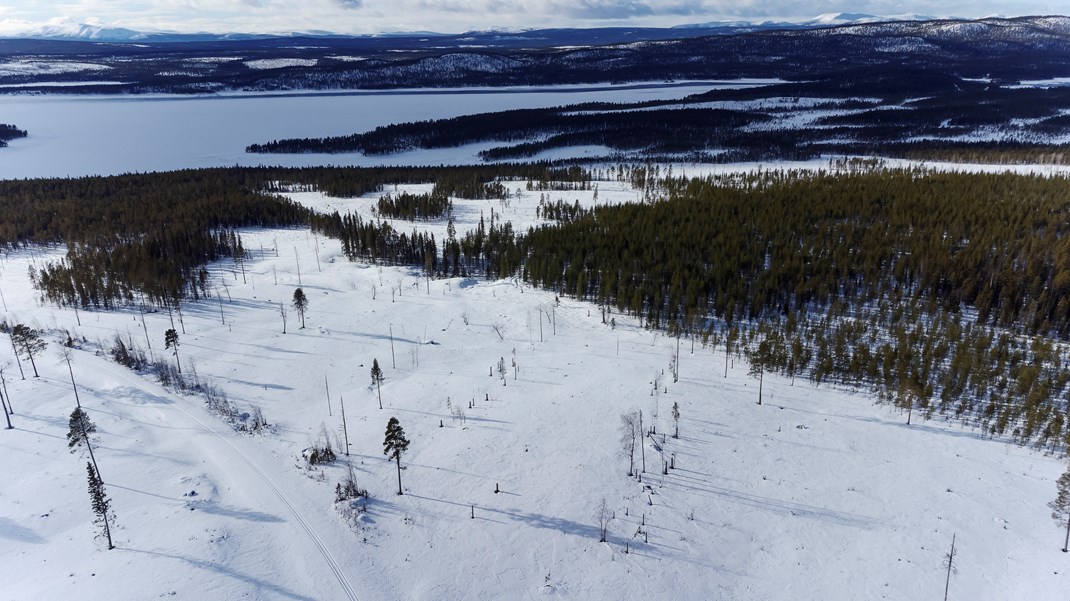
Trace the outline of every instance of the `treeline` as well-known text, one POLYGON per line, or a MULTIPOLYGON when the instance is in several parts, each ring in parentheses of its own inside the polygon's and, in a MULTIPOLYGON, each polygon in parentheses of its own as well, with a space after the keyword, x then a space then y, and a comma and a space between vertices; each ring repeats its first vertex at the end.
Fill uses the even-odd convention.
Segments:
POLYGON ((416 194, 404 192, 381 196, 377 205, 378 212, 381 216, 412 221, 418 220, 428 220, 446 217, 452 214, 453 208, 452 202, 447 195, 441 193, 436 190, 434 193, 416 194))
MULTIPOLYGON (((310 168, 306 169, 252 168, 209 169, 102 177, 0 181, 0 247, 65 244, 68 252, 62 260, 47 263, 34 272, 35 283, 46 300, 62 305, 110 308, 137 300, 159 306, 173 306, 186 299, 198 300, 210 293, 204 264, 227 256, 241 262, 246 255, 236 228, 307 225, 312 213, 276 193, 283 190, 314 187, 335 196, 353 196, 381 190, 388 185, 436 181, 435 202, 451 197, 502 198, 509 192, 499 178, 588 182, 590 175, 581 169, 532 164, 511 166, 411 168, 310 168)), ((392 261, 409 262, 407 254, 394 253, 392 261)))
POLYGON ((779 160, 806 160, 829 154, 855 154, 897 156, 929 148, 935 151, 983 151, 995 145, 1009 149, 1046 147, 1051 154, 1066 151, 1062 141, 1070 130, 1070 89, 1008 86, 937 71, 900 66, 887 66, 823 74, 807 80, 741 89, 717 89, 682 99, 628 104, 590 103, 548 108, 511 110, 383 126, 367 132, 335 137, 280 140, 247 146, 248 153, 350 152, 381 154, 491 142, 496 145, 479 152, 484 161, 524 160, 554 149, 581 146, 603 146, 609 155, 625 153, 645 159, 686 157, 696 160, 719 162, 779 160))
MULTIPOLYGON (((366 133, 324 138, 276 140, 268 143, 249 145, 246 150, 252 153, 322 153, 359 152, 369 155, 389 154, 409 150, 453 147, 484 141, 526 140, 532 138, 545 139, 539 146, 546 148, 584 144, 596 144, 618 149, 642 149, 654 152, 670 152, 708 147, 737 128, 767 119, 764 115, 731 110, 690 108, 637 110, 610 109, 604 104, 538 109, 521 109, 464 116, 453 118, 382 126, 366 133)), ((487 158, 512 158, 532 155, 539 150, 534 150, 487 158)))
POLYGON ((286 199, 247 189, 235 172, 218 170, 71 179, 0 181, 0 246, 66 243, 66 258, 39 268, 36 282, 48 300, 66 305, 75 303, 83 307, 113 307, 143 294, 149 302, 162 305, 203 296, 204 263, 235 254, 239 245, 229 229, 252 226, 282 226, 308 223, 308 210, 286 199))
POLYGON ((768 369, 813 380, 873 388, 881 398, 929 418, 937 413, 956 417, 990 435, 1011 434, 1018 442, 1065 448, 1070 439, 1067 417, 1070 377, 1070 356, 1064 343, 1070 336, 1070 199, 1065 195, 1068 178, 927 172, 922 170, 868 170, 861 167, 850 172, 810 174, 777 171, 696 179, 659 178, 653 169, 623 169, 618 175, 646 189, 657 187, 668 199, 649 203, 598 207, 521 234, 494 220, 437 247, 433 238, 400 235, 388 227, 335 216, 333 221, 353 224, 346 235, 359 243, 356 259, 423 265, 428 274, 521 278, 538 286, 598 303, 605 313, 622 312, 639 317, 646 326, 721 346, 768 369))
POLYGON ((13 125, 0 123, 0 147, 4 147, 7 146, 10 140, 27 137, 28 132, 20 129, 13 125))

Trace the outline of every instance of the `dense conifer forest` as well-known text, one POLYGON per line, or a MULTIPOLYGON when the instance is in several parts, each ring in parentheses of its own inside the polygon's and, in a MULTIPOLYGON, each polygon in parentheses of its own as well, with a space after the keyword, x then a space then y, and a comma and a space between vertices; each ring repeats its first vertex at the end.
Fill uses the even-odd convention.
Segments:
POLYGON ((529 159, 552 149, 594 145, 627 156, 671 161, 685 155, 706 162, 805 160, 820 156, 851 154, 888 156, 939 157, 955 154, 1005 152, 1009 155, 1065 153, 1064 137, 1070 130, 1070 88, 1007 87, 951 75, 918 71, 883 69, 803 82, 792 82, 738 89, 717 89, 683 99, 627 103, 590 103, 548 108, 510 110, 382 126, 368 132, 331 137, 286 139, 248 145, 247 153, 360 153, 372 155, 482 143, 494 144, 480 152, 481 159, 492 161, 529 159))
POLYGON ((9 141, 15 139, 27 137, 28 132, 20 129, 13 125, 0 123, 0 148, 7 146, 9 141))
POLYGON ((612 166, 597 172, 532 165, 457 168, 311 169, 221 169, 64 180, 0 182, 1 242, 6 246, 66 243, 66 259, 43 266, 32 275, 45 301, 88 308, 109 308, 138 301, 167 307, 211 294, 204 263, 222 257, 244 258, 239 227, 306 225, 340 240, 344 254, 352 260, 421 267, 429 277, 463 276, 510 277, 598 304, 608 328, 615 312, 639 316, 648 327, 711 349, 710 369, 745 354, 754 365, 811 381, 872 389, 883 399, 926 417, 945 415, 990 435, 1009 435, 1024 444, 1063 451, 1070 439, 1066 413, 1070 387, 1070 201, 1067 178, 884 169, 871 163, 852 163, 851 168, 822 173, 774 171, 687 179, 653 167, 612 166), (339 197, 383 192, 390 184, 435 182, 432 193, 384 196, 379 208, 406 220, 447 219, 450 198, 505 198, 521 184, 532 190, 588 188, 594 176, 628 181, 642 191, 642 203, 584 208, 559 202, 539 205, 545 224, 521 233, 494 214, 467 233, 448 228, 446 239, 349 214, 314 214, 275 193, 286 190, 321 189, 339 197))

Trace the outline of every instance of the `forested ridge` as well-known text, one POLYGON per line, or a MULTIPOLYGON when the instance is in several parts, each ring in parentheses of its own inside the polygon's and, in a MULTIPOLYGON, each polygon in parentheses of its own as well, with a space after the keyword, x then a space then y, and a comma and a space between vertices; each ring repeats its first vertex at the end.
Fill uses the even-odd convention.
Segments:
POLYGON ((421 149, 457 147, 478 142, 489 145, 479 153, 485 161, 524 160, 554 149, 591 145, 605 147, 608 153, 648 160, 663 156, 667 162, 686 156, 710 162, 805 160, 827 155, 906 156, 919 157, 1003 153, 1003 157, 1065 154, 1065 135, 1070 127, 1070 90, 1064 88, 1003 86, 944 73, 888 67, 855 71, 801 82, 789 82, 739 89, 715 89, 681 99, 626 103, 586 103, 549 108, 517 109, 381 126, 366 132, 332 137, 286 139, 248 145, 247 153, 359 153, 378 155, 421 149))
POLYGON ((520 277, 534 285, 598 303, 608 324, 616 311, 640 317, 646 326, 709 344, 789 376, 870 388, 881 398, 927 417, 942 413, 990 435, 1011 434, 1018 442, 1065 449, 1070 437, 1066 416, 1070 379, 1070 238, 1068 178, 930 172, 917 169, 814 174, 782 172, 686 179, 659 176, 657 170, 622 168, 618 173, 646 191, 649 202, 569 211, 567 219, 519 233, 509 223, 481 222, 475 230, 439 241, 416 231, 408 233, 352 215, 316 216, 313 226, 342 240, 344 252, 353 260, 411 264, 439 276, 520 277))
POLYGON ((437 181, 438 197, 458 196, 473 198, 497 197, 505 192, 495 179, 504 174, 517 177, 568 179, 589 177, 583 170, 532 165, 511 167, 338 169, 334 168, 277 169, 269 168, 209 169, 71 179, 0 180, 0 246, 13 247, 29 244, 66 244, 66 259, 45 265, 33 275, 46 300, 64 305, 110 308, 137 300, 161 306, 173 305, 187 299, 197 300, 210 294, 204 263, 227 256, 242 261, 246 251, 234 229, 244 227, 306 226, 311 212, 274 192, 300 187, 315 187, 335 196, 359 196, 390 184, 437 181))
POLYGON ((537 164, 467 168, 301 169, 224 169, 103 178, 0 182, 1 240, 5 245, 67 243, 67 259, 41 268, 34 277, 45 298, 57 304, 107 308, 145 294, 144 302, 166 305, 205 296, 203 263, 222 256, 243 257, 237 226, 306 224, 341 241, 343 253, 353 260, 419 266, 430 276, 518 277, 537 286, 597 303, 609 328, 616 312, 638 316, 644 325, 718 350, 709 366, 746 354, 754 365, 807 379, 870 388, 882 398, 928 417, 943 413, 991 435, 1009 434, 1022 443, 1065 450, 1070 434, 1066 411, 1070 387, 1070 178, 869 168, 816 173, 776 171, 686 179, 648 167, 615 166, 605 172, 634 184, 644 195, 641 203, 583 209, 562 204, 539 206, 551 222, 522 233, 493 215, 466 233, 450 229, 445 239, 350 214, 315 215, 271 192, 316 187, 344 197, 381 191, 389 184, 435 182, 433 193, 393 197, 383 205, 410 219, 444 218, 450 197, 503 198, 524 180, 531 189, 588 187, 592 173, 537 164))

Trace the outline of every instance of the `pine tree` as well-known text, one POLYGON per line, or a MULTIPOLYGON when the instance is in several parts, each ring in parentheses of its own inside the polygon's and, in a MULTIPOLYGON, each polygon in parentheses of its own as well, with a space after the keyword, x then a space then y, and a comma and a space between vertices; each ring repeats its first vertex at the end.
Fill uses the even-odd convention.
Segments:
POLYGON ((31 362, 34 372, 34 377, 39 377, 34 360, 35 356, 40 354, 46 348, 47 344, 40 336, 37 331, 30 328, 22 324, 18 324, 13 327, 10 334, 14 345, 18 347, 26 356, 31 362))
POLYGON ((305 314, 307 310, 309 302, 307 297, 301 288, 297 288, 293 295, 292 306, 298 313, 301 319, 301 329, 305 329, 305 314))
POLYGON ((762 340, 754 351, 748 352, 748 358, 750 362, 750 368, 747 375, 759 378, 759 398, 757 404, 762 406, 762 393, 764 377, 764 373, 771 360, 771 348, 768 340, 762 340))
POLYGON ((383 373, 378 363, 377 359, 373 359, 373 365, 370 372, 372 383, 376 385, 380 410, 383 408, 381 400, 381 383, 385 378, 383 373))
POLYGON ((1070 546, 1070 467, 1062 474, 1057 481, 1057 497, 1047 504, 1052 511, 1051 516, 1061 527, 1065 522, 1066 528, 1066 536, 1062 550, 1065 554, 1070 546))
POLYGON ((92 510, 96 517, 93 522, 102 526, 104 534, 106 538, 109 550, 114 548, 110 531, 110 520, 114 522, 114 516, 111 510, 111 502, 106 495, 103 482, 99 476, 92 463, 87 462, 88 482, 89 495, 91 502, 92 510))
POLYGON ((403 495, 401 480, 400 456, 408 448, 410 441, 405 437, 405 433, 396 417, 391 417, 387 425, 384 442, 384 454, 390 458, 395 460, 397 464, 398 480, 399 484, 398 495, 403 495))
POLYGON ((90 419, 83 409, 79 407, 74 410, 70 415, 69 422, 69 430, 67 434, 68 446, 72 453, 74 452, 76 447, 88 443, 88 435, 96 431, 96 426, 90 419))
POLYGON ((178 333, 172 328, 165 331, 165 349, 170 349, 173 347, 173 351, 176 361, 178 373, 181 373, 181 366, 178 353, 179 343, 178 333))

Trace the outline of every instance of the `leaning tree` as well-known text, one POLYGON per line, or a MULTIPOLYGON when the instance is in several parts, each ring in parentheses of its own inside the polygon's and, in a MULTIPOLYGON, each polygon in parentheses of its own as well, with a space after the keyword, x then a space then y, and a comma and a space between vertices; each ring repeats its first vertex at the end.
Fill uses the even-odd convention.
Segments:
POLYGON ((35 377, 39 377, 34 360, 34 357, 43 352, 48 343, 42 339, 37 331, 32 329, 27 326, 22 324, 18 324, 13 327, 10 334, 13 343, 30 361, 33 368, 35 377))

